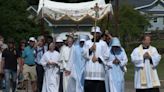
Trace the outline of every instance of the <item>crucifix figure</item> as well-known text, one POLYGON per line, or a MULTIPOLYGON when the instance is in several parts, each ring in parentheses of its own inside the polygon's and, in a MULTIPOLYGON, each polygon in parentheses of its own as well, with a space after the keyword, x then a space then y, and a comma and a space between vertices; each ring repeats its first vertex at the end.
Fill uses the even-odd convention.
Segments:
POLYGON ((99 17, 99 10, 103 9, 97 5, 99 4, 97 2, 93 8, 90 8, 95 11, 95 23, 94 24, 95 28, 94 39, 94 44, 96 40, 96 32, 97 20, 99 17))
POLYGON ((93 8, 90 8, 95 11, 95 19, 99 18, 99 10, 103 9, 97 5, 99 4, 97 2, 93 8))

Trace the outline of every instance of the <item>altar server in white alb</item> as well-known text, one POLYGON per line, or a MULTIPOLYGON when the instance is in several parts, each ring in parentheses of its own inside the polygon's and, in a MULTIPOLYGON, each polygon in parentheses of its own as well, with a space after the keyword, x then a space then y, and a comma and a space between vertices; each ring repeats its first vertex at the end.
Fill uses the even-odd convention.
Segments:
POLYGON ((124 74, 126 71, 126 65, 128 61, 127 56, 124 49, 122 47, 118 38, 114 37, 112 38, 111 47, 109 49, 109 60, 107 62, 107 66, 109 67, 106 74, 107 74, 107 78, 106 80, 107 86, 106 84, 107 92, 124 92, 124 74))
MULTIPOLYGON (((66 67, 67 69, 69 59, 70 57, 70 55, 72 47, 74 41, 73 36, 68 35, 66 42, 66 45, 65 45, 61 47, 60 56, 60 60, 62 67, 61 65, 62 70, 67 70, 66 67)), ((64 75, 63 73, 63 92, 66 92, 67 90, 67 86, 69 77, 69 73, 65 73, 64 75)))
POLYGON ((106 92, 105 89, 105 74, 104 63, 107 58, 108 60, 109 55, 108 51, 109 52, 108 48, 109 49, 106 43, 102 40, 101 39, 101 33, 100 28, 96 26, 97 27, 92 27, 92 29, 91 34, 94 35, 94 38, 90 40, 86 41, 84 46, 86 54, 84 54, 85 58, 87 59, 86 63, 86 67, 84 73, 85 71, 85 77, 84 88, 84 92, 106 92), (93 34, 96 33, 96 35, 93 34), (95 43, 94 41, 95 38, 95 43))
POLYGON ((55 49, 55 45, 54 43, 50 43, 49 48, 49 50, 45 53, 41 59, 41 62, 40 62, 43 67, 44 67, 45 71, 44 77, 43 84, 42 92, 59 92, 59 77, 60 79, 59 73, 60 75, 59 71, 60 67, 59 69, 59 59, 60 55, 57 51, 53 50, 55 49))
POLYGON ((136 92, 159 92, 159 90, 160 82, 158 77, 157 70, 156 70, 161 58, 161 54, 160 56, 156 48, 150 45, 151 41, 151 36, 147 35, 144 35, 142 38, 142 44, 138 46, 138 47, 134 49, 131 55, 132 63, 134 64, 135 68, 135 86, 136 92))

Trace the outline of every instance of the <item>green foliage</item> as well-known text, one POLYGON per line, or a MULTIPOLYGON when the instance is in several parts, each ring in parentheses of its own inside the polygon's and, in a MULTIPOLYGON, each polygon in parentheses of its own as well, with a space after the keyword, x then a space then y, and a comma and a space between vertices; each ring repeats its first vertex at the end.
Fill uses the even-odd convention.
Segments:
POLYGON ((29 14, 26 10, 28 6, 27 7, 27 3, 26 0, 0 0, 0 13, 1 11, 0 18, 0 34, 4 36, 6 40, 7 39, 11 37, 16 39, 16 41, 20 40, 21 39, 26 39, 30 36, 35 36, 39 35, 40 31, 39 33, 39 28, 37 24, 36 25, 35 21, 31 20, 28 19, 29 14))
POLYGON ((120 18, 120 29, 119 27, 120 37, 121 37, 127 41, 136 40, 141 34, 145 32, 146 29, 149 24, 149 22, 146 16, 144 15, 142 15, 138 12, 140 11, 134 10, 134 8, 128 5, 123 5, 120 9, 119 16, 120 16, 119 20, 120 18))
MULTIPOLYGON (((121 39, 121 43, 122 41, 124 46, 129 44, 129 42, 136 41, 140 38, 140 37, 146 30, 149 24, 148 16, 146 15, 142 15, 139 11, 135 10, 134 9, 133 7, 127 4, 125 5, 120 6, 119 13, 119 29, 118 34, 121 39)), ((99 24, 102 28, 103 30, 108 29, 112 34, 117 35, 116 31, 115 30, 115 18, 113 15, 112 17, 110 16, 111 19, 110 20, 106 18, 99 22, 99 24)))

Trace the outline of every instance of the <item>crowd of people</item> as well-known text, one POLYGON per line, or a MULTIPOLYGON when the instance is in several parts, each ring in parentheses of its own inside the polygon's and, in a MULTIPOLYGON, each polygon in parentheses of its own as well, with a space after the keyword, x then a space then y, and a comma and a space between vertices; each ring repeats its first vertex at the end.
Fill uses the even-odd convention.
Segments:
MULTIPOLYGON (((36 40, 35 37, 31 37, 27 40, 21 40, 18 49, 16 48, 15 44, 15 40, 11 38, 7 40, 7 44, 4 43, 4 38, 0 35, 0 77, 1 87, 4 92, 10 92, 11 89, 12 92, 16 92, 17 88, 22 88, 30 92, 28 88, 30 82, 31 84, 31 92, 125 92, 125 83, 124 76, 128 68, 126 67, 128 60, 125 49, 121 45, 119 38, 115 37, 112 37, 110 33, 103 33, 98 26, 91 28, 91 33, 94 38, 90 38, 86 35, 80 35, 75 37, 71 34, 67 35, 67 39, 66 40, 59 37, 54 38, 50 37, 46 38, 43 36, 38 36, 36 40)), ((131 56, 131 61, 134 65, 135 69, 134 80, 134 86, 137 92, 159 92, 160 83, 156 69, 160 61, 161 57, 155 47, 151 46, 151 36, 147 35, 144 35, 141 40, 141 44, 132 51, 131 56)))

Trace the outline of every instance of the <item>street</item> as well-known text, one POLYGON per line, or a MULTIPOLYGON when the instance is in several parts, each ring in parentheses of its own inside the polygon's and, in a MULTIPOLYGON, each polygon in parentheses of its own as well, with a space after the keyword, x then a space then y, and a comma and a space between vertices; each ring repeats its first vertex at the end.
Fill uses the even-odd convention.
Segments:
MULTIPOLYGON (((135 92, 134 86, 132 85, 134 85, 133 82, 129 81, 126 81, 125 86, 125 92, 135 92)), ((164 81, 162 79, 161 83, 160 92, 164 92, 164 81)), ((16 92, 25 92, 25 90, 19 90, 16 92)), ((28 92, 32 92, 30 89, 28 92)), ((2 92, 1 90, 0 92, 2 92)), ((30 88, 30 87, 29 86, 29 88, 30 88)))

